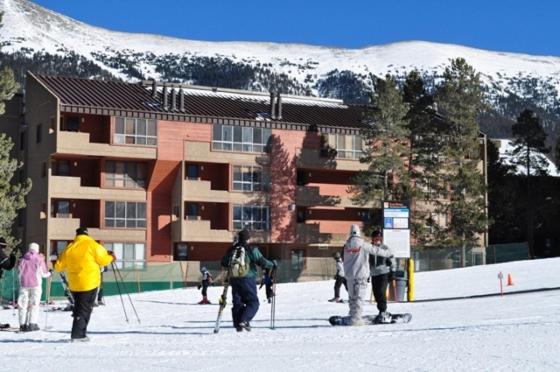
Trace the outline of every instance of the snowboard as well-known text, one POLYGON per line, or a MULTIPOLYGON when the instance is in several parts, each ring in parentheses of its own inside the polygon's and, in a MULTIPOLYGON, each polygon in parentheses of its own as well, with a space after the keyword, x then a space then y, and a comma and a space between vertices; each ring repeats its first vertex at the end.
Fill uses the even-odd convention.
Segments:
MULTIPOLYGON (((391 321, 384 323, 378 322, 376 315, 370 315, 362 317, 365 325, 389 324, 402 323, 406 323, 410 322, 412 318, 412 314, 408 313, 400 313, 396 314, 391 314, 391 321)), ((331 316, 329 319, 329 323, 334 326, 348 326, 352 325, 351 322, 350 317, 346 316, 331 316)))
POLYGON ((0 328, 0 332, 12 332, 19 333, 20 329, 19 327, 10 327, 12 326, 8 327, 0 328))

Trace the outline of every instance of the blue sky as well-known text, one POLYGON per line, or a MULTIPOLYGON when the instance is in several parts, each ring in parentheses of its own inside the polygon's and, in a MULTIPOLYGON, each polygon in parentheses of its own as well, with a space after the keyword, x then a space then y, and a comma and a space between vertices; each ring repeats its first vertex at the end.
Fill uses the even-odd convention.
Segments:
POLYGON ((196 40, 219 41, 257 41, 290 42, 354 48, 407 40, 422 40, 458 44, 491 50, 560 56, 560 1, 554 0, 389 0, 278 0, 274 1, 258 0, 96 0, 92 1, 74 0, 34 0, 39 4, 79 20, 98 26, 120 31, 154 33, 196 40))

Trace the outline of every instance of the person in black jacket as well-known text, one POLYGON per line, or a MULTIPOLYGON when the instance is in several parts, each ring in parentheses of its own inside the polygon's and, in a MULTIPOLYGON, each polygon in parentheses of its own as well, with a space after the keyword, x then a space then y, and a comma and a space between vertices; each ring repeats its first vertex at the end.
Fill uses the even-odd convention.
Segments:
POLYGON ((264 269, 269 269, 276 267, 276 263, 268 260, 262 255, 258 248, 249 246, 250 232, 244 229, 239 232, 237 241, 227 252, 223 257, 221 261, 221 266, 229 271, 229 280, 232 291, 233 302, 232 313, 233 322, 234 326, 238 332, 251 330, 250 322, 257 313, 259 306, 256 281, 257 273, 257 265, 264 269))
MULTIPOLYGON (((9 257, 4 253, 4 249, 5 249, 7 245, 6 240, 2 237, 0 237, 0 280, 4 270, 11 270, 15 266, 16 260, 15 252, 12 251, 9 257)), ((0 323, 0 328, 9 328, 9 324, 0 323)))

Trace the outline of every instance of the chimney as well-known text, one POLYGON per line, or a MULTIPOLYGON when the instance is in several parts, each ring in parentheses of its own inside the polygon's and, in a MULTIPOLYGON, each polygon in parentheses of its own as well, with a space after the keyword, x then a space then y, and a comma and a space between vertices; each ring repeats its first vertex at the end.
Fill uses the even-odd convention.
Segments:
POLYGON ((271 119, 275 119, 276 118, 275 111, 275 96, 274 92, 271 91, 270 94, 270 117, 271 119))
POLYGON ((278 92, 277 95, 277 106, 276 115, 276 119, 281 120, 282 120, 282 101, 280 92, 278 92))
POLYGON ((163 110, 167 111, 168 109, 168 100, 167 91, 167 87, 164 83, 163 88, 162 94, 163 96, 163 110))
POLYGON ((153 98, 157 98, 157 81, 154 79, 152 79, 152 96, 153 98))
POLYGON ((181 88, 179 92, 179 109, 181 112, 185 112, 185 95, 183 89, 181 88))
POLYGON ((173 88, 172 87, 171 94, 171 111, 176 111, 177 105, 176 106, 177 93, 175 89, 173 88))

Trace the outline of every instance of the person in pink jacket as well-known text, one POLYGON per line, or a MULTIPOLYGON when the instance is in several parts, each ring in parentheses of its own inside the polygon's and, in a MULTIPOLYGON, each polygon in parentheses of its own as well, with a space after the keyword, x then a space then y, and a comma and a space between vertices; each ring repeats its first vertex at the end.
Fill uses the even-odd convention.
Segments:
POLYGON ((42 279, 51 275, 47 268, 44 256, 39 253, 39 245, 36 243, 30 243, 28 247, 28 252, 20 259, 19 268, 20 287, 18 300, 19 316, 20 331, 25 332, 39 330, 38 324, 39 310, 39 306, 42 289, 42 279))

